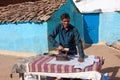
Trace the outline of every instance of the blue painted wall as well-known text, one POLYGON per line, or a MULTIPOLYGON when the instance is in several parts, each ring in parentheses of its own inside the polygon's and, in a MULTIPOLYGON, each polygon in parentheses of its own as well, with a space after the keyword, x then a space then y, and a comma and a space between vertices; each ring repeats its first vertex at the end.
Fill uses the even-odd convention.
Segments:
POLYGON ((84 16, 83 15, 83 20, 84 26, 83 24, 84 30, 84 37, 85 43, 91 44, 94 43, 98 43, 99 37, 99 13, 90 13, 88 14, 83 14, 84 16))
POLYGON ((85 42, 91 44, 98 43, 102 41, 106 42, 109 46, 110 45, 115 42, 119 40, 120 40, 120 12, 108 12, 106 13, 89 13, 83 14, 83 20, 84 26, 83 24, 84 30, 84 38, 85 42))
POLYGON ((46 21, 45 23, 34 23, 30 22, 32 23, 15 23, 17 24, 12 23, 0 24, 0 50, 18 51, 21 52, 32 52, 38 54, 45 52, 49 51, 48 50, 47 32, 47 25, 46 21))
POLYGON ((100 37, 99 41, 106 41, 108 45, 110 45, 114 42, 118 40, 120 40, 120 12, 113 12, 109 13, 101 13, 100 16, 100 22, 99 31, 100 29, 99 34, 100 36, 99 39, 100 37))
POLYGON ((48 22, 41 23, 27 22, 21 23, 23 22, 17 23, 0 23, 0 50, 19 51, 17 52, 32 52, 38 54, 45 53, 43 52, 48 52, 48 51, 50 47, 50 45, 48 48, 48 35, 53 29, 56 24, 60 23, 60 16, 63 12, 67 12, 69 13, 71 18, 71 22, 70 23, 74 25, 78 28, 78 29, 80 33, 82 39, 83 37, 83 30, 82 15, 80 14, 79 13, 74 5, 75 4, 71 1, 73 0, 67 0, 67 3, 66 3, 58 10, 51 16, 50 20, 46 21, 48 22))
MULTIPOLYGON (((76 27, 77 28, 78 28, 81 38, 83 38, 83 23, 82 16, 78 11, 74 5, 75 4, 71 1, 73 0, 67 0, 67 3, 66 3, 58 10, 53 14, 48 22, 48 34, 52 31, 56 24, 57 25, 59 22, 60 24, 60 15, 65 12, 69 13, 69 14, 71 18, 71 19, 70 23, 76 27)), ((49 48, 51 49, 52 47, 53 46, 49 44, 49 48)), ((58 38, 55 39, 58 41, 58 38)))

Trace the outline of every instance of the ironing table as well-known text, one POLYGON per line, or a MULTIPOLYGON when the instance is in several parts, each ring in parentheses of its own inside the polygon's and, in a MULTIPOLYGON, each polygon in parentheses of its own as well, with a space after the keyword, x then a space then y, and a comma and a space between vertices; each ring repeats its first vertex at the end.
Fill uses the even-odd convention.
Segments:
POLYGON ((25 72, 27 74, 31 74, 36 75, 38 76, 38 80, 41 80, 41 76, 47 76, 61 78, 80 78, 80 79, 82 78, 94 80, 100 80, 101 76, 100 72, 101 70, 103 59, 102 57, 96 56, 94 57, 100 60, 98 62, 94 62, 94 64, 89 66, 84 69, 74 68, 74 66, 72 65, 55 64, 48 64, 48 62, 54 58, 54 56, 42 55, 40 56, 35 57, 30 60, 23 61, 25 62, 24 66, 22 63, 22 66, 20 61, 19 66, 18 65, 18 64, 14 65, 13 70, 13 72, 15 72, 19 73, 22 78, 22 80, 24 80, 24 76, 25 72), (19 67, 25 68, 23 69, 21 70, 23 71, 15 71, 18 70, 19 67), (15 66, 17 65, 17 67, 15 66))

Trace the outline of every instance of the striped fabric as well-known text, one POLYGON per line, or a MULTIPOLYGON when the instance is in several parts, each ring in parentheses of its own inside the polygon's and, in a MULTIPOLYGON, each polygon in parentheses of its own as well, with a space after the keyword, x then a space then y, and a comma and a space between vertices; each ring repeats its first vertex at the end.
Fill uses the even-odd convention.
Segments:
POLYGON ((53 59, 53 57, 47 56, 41 56, 37 58, 33 61, 28 64, 29 70, 31 72, 42 72, 57 73, 71 73, 75 72, 88 71, 99 71, 100 73, 101 67, 101 59, 103 58, 99 57, 95 57, 99 59, 99 62, 95 62, 94 65, 88 66, 90 67, 85 68, 85 70, 77 69, 73 68, 75 67, 71 65, 67 65, 55 64, 47 64, 47 62, 53 59))

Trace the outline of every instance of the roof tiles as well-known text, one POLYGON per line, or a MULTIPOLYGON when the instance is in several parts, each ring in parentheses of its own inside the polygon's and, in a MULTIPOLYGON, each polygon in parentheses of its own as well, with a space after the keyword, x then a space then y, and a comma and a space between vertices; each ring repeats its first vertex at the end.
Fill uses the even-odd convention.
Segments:
POLYGON ((54 12, 62 6, 60 5, 62 5, 67 1, 65 0, 37 0, 39 1, 29 2, 31 1, 27 2, 14 4, 11 4, 7 6, 0 7, 0 22, 26 22, 31 21, 36 22, 47 21, 54 12))

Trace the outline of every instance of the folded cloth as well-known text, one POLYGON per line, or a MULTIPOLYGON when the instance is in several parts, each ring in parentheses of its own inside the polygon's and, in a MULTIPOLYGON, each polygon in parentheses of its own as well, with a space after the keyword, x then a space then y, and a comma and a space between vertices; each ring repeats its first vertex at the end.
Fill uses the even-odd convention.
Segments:
POLYGON ((56 61, 56 58, 54 58, 47 63, 48 64, 56 64, 69 65, 74 65, 74 68, 77 68, 84 69, 89 66, 94 64, 94 62, 98 62, 100 60, 94 57, 96 56, 92 55, 88 55, 90 56, 86 56, 84 62, 78 62, 78 56, 70 56, 71 60, 69 61, 56 61))
MULTIPOLYGON (((83 69, 94 64, 94 62, 98 62, 99 60, 100 59, 96 59, 95 56, 91 55, 87 57, 86 57, 84 61, 85 62, 78 62, 77 59, 75 64, 74 63, 74 68, 79 68, 83 69)), ((74 58, 76 59, 78 58, 74 58)))

